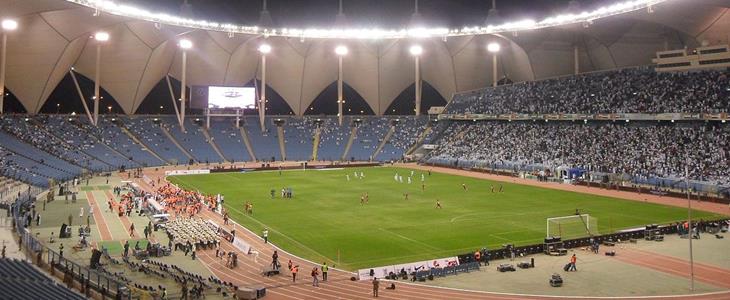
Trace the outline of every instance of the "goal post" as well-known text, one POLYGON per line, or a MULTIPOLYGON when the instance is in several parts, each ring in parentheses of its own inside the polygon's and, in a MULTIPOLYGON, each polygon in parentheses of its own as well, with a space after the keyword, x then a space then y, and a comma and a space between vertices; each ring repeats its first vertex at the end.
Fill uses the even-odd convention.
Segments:
POLYGON ((587 214, 578 214, 580 215, 575 215, 556 217, 547 218, 546 237, 557 236, 561 237, 563 240, 567 240, 588 237, 598 234, 598 219, 587 214))

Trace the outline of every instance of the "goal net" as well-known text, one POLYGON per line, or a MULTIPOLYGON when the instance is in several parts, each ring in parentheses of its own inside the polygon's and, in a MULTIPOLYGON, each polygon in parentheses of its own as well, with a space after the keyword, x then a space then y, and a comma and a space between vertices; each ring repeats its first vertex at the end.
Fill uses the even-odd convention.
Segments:
POLYGON ((558 236, 562 238, 562 240, 567 240, 588 237, 598 234, 598 220, 588 214, 582 214, 576 215, 547 218, 547 237, 558 236))

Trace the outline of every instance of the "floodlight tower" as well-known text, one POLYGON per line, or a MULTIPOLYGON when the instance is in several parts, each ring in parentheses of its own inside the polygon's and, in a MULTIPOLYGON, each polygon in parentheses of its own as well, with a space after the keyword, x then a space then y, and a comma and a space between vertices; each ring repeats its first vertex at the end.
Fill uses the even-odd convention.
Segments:
POLYGON ((344 101, 343 96, 343 57, 348 54, 349 51, 347 47, 343 45, 335 47, 335 52, 338 57, 338 83, 337 81, 338 91, 337 101, 338 107, 338 118, 339 124, 341 127, 344 119, 343 112, 343 105, 344 101))
POLYGON ((493 61, 493 87, 496 87, 498 82, 498 70, 497 66, 498 60, 498 54, 501 49, 501 47, 499 43, 495 42, 492 42, 487 45, 487 48, 488 52, 492 53, 493 61))
POLYGON ((414 83, 415 89, 415 115, 418 116, 420 115, 421 106, 422 86, 421 82, 420 63, 420 57, 423 53, 423 48, 419 45, 414 45, 410 47, 410 53, 414 56, 415 62, 415 85, 414 83))
POLYGON ((7 43, 7 33, 14 31, 19 27, 17 21, 8 19, 2 21, 2 41, 0 59, 0 115, 4 112, 5 82, 6 72, 7 43))
POLYGON ((181 97, 180 99, 181 103, 180 110, 180 114, 178 117, 179 124, 182 131, 186 132, 184 124, 186 107, 187 93, 186 89, 187 73, 187 51, 193 47, 192 41, 185 39, 181 39, 178 44, 182 51, 182 63, 181 86, 181 97))
POLYGON ((93 96, 94 104, 94 114, 93 120, 94 126, 98 126, 98 119, 100 98, 100 89, 101 71, 100 67, 101 61, 101 55, 102 45, 108 41, 109 41, 110 36, 107 32, 98 32, 93 36, 96 41, 96 58, 95 71, 95 75, 94 98, 93 96))
POLYGON ((259 103, 259 109, 260 125, 262 132, 265 131, 265 120, 266 98, 266 55, 270 53, 272 49, 270 45, 266 44, 263 44, 259 46, 258 50, 261 54, 261 68, 262 72, 261 77, 261 87, 259 103))

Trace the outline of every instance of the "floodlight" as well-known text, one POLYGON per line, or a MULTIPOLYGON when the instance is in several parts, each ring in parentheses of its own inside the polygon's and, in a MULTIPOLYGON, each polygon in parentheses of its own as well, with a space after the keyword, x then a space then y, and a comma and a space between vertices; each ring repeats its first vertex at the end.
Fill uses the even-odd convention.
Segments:
POLYGON ((2 29, 6 31, 12 31, 17 29, 18 25, 17 21, 11 19, 7 19, 2 21, 2 29))
POLYGON ((104 32, 97 32, 94 36, 95 40, 100 42, 104 42, 108 41, 110 37, 108 33, 104 32))
POLYGON ((161 24, 224 32, 231 34, 243 34, 297 38, 301 40, 315 38, 372 39, 420 38, 435 37, 445 37, 505 33, 583 23, 587 25, 594 20, 645 9, 651 13, 658 5, 670 0, 621 0, 609 1, 614 3, 588 11, 572 14, 557 14, 538 20, 527 19, 523 20, 512 20, 499 24, 487 26, 469 26, 459 29, 452 29, 440 27, 431 28, 399 29, 339 28, 325 29, 281 28, 264 28, 256 26, 246 26, 211 20, 203 20, 187 18, 166 13, 151 11, 125 3, 116 3, 129 1, 115 0, 64 0, 96 10, 95 16, 100 12, 104 12, 114 15, 154 22, 157 29, 161 24))
POLYGON ((193 42, 187 39, 181 39, 179 42, 179 47, 186 50, 189 49, 191 49, 193 46, 193 42))
POLYGON ((348 48, 346 46, 340 45, 335 48, 335 53, 340 56, 343 56, 348 54, 349 52, 348 48))
POLYGON ((492 53, 496 53, 500 51, 501 47, 499 43, 494 42, 487 44, 487 50, 492 53))
POLYGON ((410 47, 410 53, 415 56, 420 56, 423 52, 423 48, 419 45, 414 45, 410 47))
POLYGON ((263 54, 267 54, 271 52, 271 46, 267 44, 263 44, 259 46, 258 51, 262 53, 263 54))

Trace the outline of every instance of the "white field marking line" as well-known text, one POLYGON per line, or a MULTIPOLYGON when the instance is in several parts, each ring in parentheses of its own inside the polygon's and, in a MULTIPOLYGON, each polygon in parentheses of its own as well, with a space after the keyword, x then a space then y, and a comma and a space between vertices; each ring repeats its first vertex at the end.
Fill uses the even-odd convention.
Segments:
POLYGON ((314 170, 321 171, 330 171, 343 170, 346 168, 319 168, 321 169, 316 169, 314 170))
POLYGON ((438 251, 442 251, 444 250, 433 246, 402 235, 384 228, 377 228, 380 230, 384 232, 389 233, 396 236, 396 237, 419 244, 427 248, 438 251))
MULTIPOLYGON (((253 218, 249 216, 244 214, 239 210, 235 208, 231 207, 230 209, 242 214, 246 217, 276 233, 300 246, 305 249, 327 260, 334 264, 336 262, 329 258, 294 239, 253 218)), ((322 265, 292 254, 284 250, 278 246, 270 242, 269 242, 273 247, 282 252, 290 256, 295 257, 301 260, 317 266, 322 265)), ((258 239, 262 240, 264 239, 253 232, 249 229, 233 221, 234 224, 239 226, 247 231, 252 235, 257 237, 258 239)), ((352 274, 356 274, 356 273, 340 269, 329 267, 332 269, 338 270, 347 273, 352 274)))
POLYGON ((492 295, 498 295, 516 297, 526 297, 549 298, 555 298, 559 299, 563 298, 576 299, 643 299, 666 298, 690 298, 715 295, 722 295, 726 294, 730 295, 730 291, 721 291, 693 294, 671 295, 632 296, 578 296, 556 295, 525 294, 516 293, 494 292, 475 290, 438 286, 434 286, 402 281, 383 279, 383 281, 390 282, 395 282, 408 285, 415 286, 428 287, 436 289, 450 290, 464 292, 492 295))
MULTIPOLYGON (((318 252, 312 249, 290 237, 247 215, 242 212, 234 207, 226 208, 226 209, 230 209, 239 213, 247 217, 257 223, 273 231, 301 246, 301 247, 306 249, 335 264, 335 262, 318 252)), ((314 262, 292 254, 286 251, 281 248, 270 242, 268 244, 272 245, 273 247, 289 256, 294 257, 307 262, 313 265, 321 265, 314 262)), ((262 241, 264 240, 260 236, 244 226, 243 226, 232 220, 230 220, 231 222, 247 231, 252 235, 262 241)), ((350 274, 356 274, 356 273, 349 271, 332 267, 329 268, 337 270, 350 274)), ((197 188, 197 186, 193 184, 189 184, 194 187, 197 188)), ((187 184, 186 180, 180 180, 187 184)))

